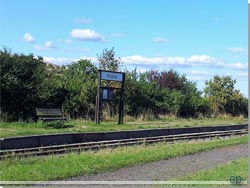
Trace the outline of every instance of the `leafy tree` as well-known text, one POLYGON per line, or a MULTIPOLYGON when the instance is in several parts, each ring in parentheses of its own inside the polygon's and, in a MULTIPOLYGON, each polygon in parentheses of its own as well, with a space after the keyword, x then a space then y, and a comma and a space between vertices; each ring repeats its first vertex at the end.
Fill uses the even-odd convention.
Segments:
POLYGON ((94 113, 95 99, 97 87, 96 86, 97 72, 97 68, 89 61, 91 60, 79 60, 78 62, 68 65, 64 70, 63 83, 64 87, 68 92, 68 94, 63 104, 64 109, 67 114, 74 118, 87 116, 84 115, 90 116, 88 115, 93 116, 94 113))
POLYGON ((1 78, 1 113, 7 114, 7 120, 27 120, 35 116, 35 108, 39 101, 38 92, 38 88, 43 78, 43 74, 45 70, 45 65, 41 57, 36 58, 31 54, 27 56, 22 54, 11 54, 10 50, 5 49, 0 51, 0 60, 1 64, 0 68, 1 78))
MULTIPOLYGON (((118 57, 117 59, 115 56, 114 46, 111 50, 105 49, 104 49, 102 54, 101 55, 97 55, 99 62, 99 69, 111 71, 119 71, 120 66, 122 63, 121 59, 118 57)), ((119 92, 114 92, 113 98, 114 98, 113 102, 107 102, 103 103, 102 107, 103 111, 106 111, 109 115, 110 116, 116 115, 115 110, 116 109, 118 109, 118 104, 119 106, 118 99, 119 92)), ((119 83, 112 81, 103 81, 102 84, 103 86, 116 87, 121 87, 119 83)))
POLYGON ((162 91, 164 104, 162 108, 163 112, 165 112, 165 114, 171 114, 177 116, 179 116, 181 107, 184 101, 185 97, 181 91, 175 90, 171 90, 167 88, 166 88, 162 89, 162 91))
POLYGON ((99 68, 105 70, 114 71, 118 71, 120 66, 122 63, 121 59, 119 57, 117 58, 115 57, 114 46, 111 50, 105 49, 101 55, 97 55, 99 62, 99 68))
POLYGON ((151 71, 147 71, 144 75, 145 78, 144 78, 147 82, 151 83, 149 82, 155 82, 159 83, 160 81, 161 73, 159 71, 155 70, 149 70, 151 71))
POLYGON ((64 84, 64 78, 63 80, 65 67, 61 67, 56 65, 47 63, 45 68, 45 72, 43 74, 43 78, 42 82, 38 85, 38 96, 40 100, 39 101, 38 107, 45 108, 61 108, 65 100, 69 93, 64 87, 63 82, 64 84))
POLYGON ((240 93, 238 89, 237 91, 234 87, 236 80, 234 80, 229 76, 223 76, 221 77, 217 75, 210 80, 205 82, 205 86, 206 85, 204 89, 205 97, 207 97, 209 101, 213 111, 215 114, 220 113, 230 113, 234 115, 239 113, 240 109, 244 102, 243 96, 240 93))
POLYGON ((150 83, 155 82, 153 83, 158 83, 159 88, 155 87, 159 94, 162 92, 162 97, 158 96, 155 104, 161 104, 157 106, 159 113, 166 112, 171 113, 177 116, 195 116, 197 112, 195 111, 200 107, 198 107, 201 100, 201 92, 198 91, 194 82, 188 81, 185 75, 181 75, 172 69, 168 71, 163 71, 161 72, 152 70, 147 72, 146 71, 145 80, 150 83), (163 96, 164 100, 161 100, 163 96))
POLYGON ((178 74, 177 72, 172 69, 171 69, 167 71, 158 72, 160 71, 151 70, 146 72, 145 76, 145 80, 149 82, 157 82, 161 88, 167 88, 171 90, 175 89, 178 90, 182 89, 185 84, 187 81, 186 77, 183 75, 178 74))
MULTIPOLYGON (((35 107, 59 108, 63 107, 64 112, 71 118, 79 118, 81 117, 94 118, 97 84, 97 67, 92 64, 90 60, 83 59, 66 66, 59 66, 43 62, 43 57, 34 57, 33 55, 11 54, 10 50, 4 49, 0 52, 1 96, 1 118, 8 120, 27 120, 36 118, 35 107)), ((161 114, 172 114, 182 117, 203 117, 221 113, 228 113, 235 116, 243 114, 247 117, 248 109, 248 99, 244 97, 240 92, 234 88, 236 81, 229 76, 221 76, 216 75, 213 79, 206 81, 206 86, 204 90, 204 97, 201 96, 201 92, 197 90, 196 83, 187 80, 186 75, 181 75, 172 69, 160 72, 152 70, 144 73, 138 73, 136 69, 131 71, 126 71, 125 94, 125 112, 129 115, 137 117, 142 115, 157 118, 161 114)), ((104 50, 102 55, 97 56, 100 62, 100 69, 117 71, 122 63, 120 59, 115 57, 114 47, 110 50, 104 50)), ((103 108, 110 112, 110 115, 116 115, 118 112, 119 99, 120 91, 115 91, 113 103, 108 104, 104 104, 103 108)), ((119 83, 110 81, 103 81, 104 85, 109 86, 120 87, 119 83)))
POLYGON ((243 96, 240 92, 239 94, 239 90, 236 90, 231 97, 230 101, 225 105, 226 112, 229 113, 234 116, 240 115, 244 115, 246 118, 248 114, 248 99, 244 97, 243 96))
POLYGON ((133 116, 137 116, 141 114, 143 111, 143 95, 139 85, 138 79, 139 77, 136 69, 130 72, 128 71, 127 70, 126 75, 125 94, 125 112, 129 115, 133 116))
POLYGON ((186 77, 184 75, 180 75, 175 71, 172 69, 168 70, 170 71, 165 71, 161 72, 160 76, 159 83, 162 89, 163 88, 169 88, 171 90, 175 89, 178 90, 182 89, 187 81, 186 77))

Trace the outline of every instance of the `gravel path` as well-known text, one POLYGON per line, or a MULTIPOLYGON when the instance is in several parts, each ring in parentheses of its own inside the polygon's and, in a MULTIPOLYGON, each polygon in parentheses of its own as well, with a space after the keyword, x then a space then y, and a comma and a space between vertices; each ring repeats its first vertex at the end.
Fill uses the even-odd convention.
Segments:
POLYGON ((246 157, 248 156, 247 148, 247 144, 243 144, 239 145, 220 148, 211 150, 196 154, 181 157, 173 158, 166 160, 157 161, 131 167, 123 168, 115 171, 109 172, 100 173, 96 175, 84 176, 75 177, 70 179, 70 181, 166 181, 176 177, 206 169, 214 167, 220 164, 228 162, 235 159, 246 157))

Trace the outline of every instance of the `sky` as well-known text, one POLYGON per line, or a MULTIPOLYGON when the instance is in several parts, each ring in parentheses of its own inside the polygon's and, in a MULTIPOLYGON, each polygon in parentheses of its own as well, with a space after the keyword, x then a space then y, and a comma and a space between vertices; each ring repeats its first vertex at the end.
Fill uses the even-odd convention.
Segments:
POLYGON ((188 79, 197 83, 198 89, 202 91, 205 86, 205 81, 212 79, 214 75, 225 76, 229 75, 237 81, 236 86, 244 96, 248 96, 248 24, 248 0, 0 0, 1 22, 0 26, 1 34, 1 47, 11 48, 12 53, 32 54, 43 57, 45 61, 59 65, 66 65, 81 59, 91 59, 94 64, 98 65, 97 54, 101 55, 104 49, 114 49, 116 57, 120 57, 123 62, 122 70, 131 70, 136 69, 141 72, 151 70, 166 71, 172 68, 181 74, 185 74, 188 79))

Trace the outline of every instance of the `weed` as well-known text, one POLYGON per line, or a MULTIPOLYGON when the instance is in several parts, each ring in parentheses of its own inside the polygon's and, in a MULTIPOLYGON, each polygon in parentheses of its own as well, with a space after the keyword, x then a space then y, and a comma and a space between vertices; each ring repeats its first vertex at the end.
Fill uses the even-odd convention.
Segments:
POLYGON ((46 127, 49 127, 57 129, 66 128, 70 128, 74 126, 70 124, 66 124, 62 121, 56 120, 57 121, 53 121, 47 122, 45 123, 46 127))
POLYGON ((95 152, 82 152, 81 155, 73 153, 62 156, 58 156, 54 155, 45 157, 34 157, 19 159, 9 159, 1 161, 0 178, 1 181, 23 181, 27 180, 32 181, 38 181, 55 180, 69 178, 75 176, 93 174, 106 171, 115 170, 123 167, 146 163, 147 162, 187 155, 225 146, 247 143, 247 136, 242 136, 229 139, 208 141, 187 142, 183 142, 172 144, 160 143, 152 145, 140 146, 132 146, 122 147, 115 149, 106 149, 95 152))
POLYGON ((107 131, 130 130, 144 129, 155 128, 168 128, 181 127, 202 126, 225 125, 239 124, 243 124, 247 123, 245 119, 238 117, 234 117, 227 119, 206 119, 200 120, 196 119, 192 119, 186 120, 188 119, 174 118, 169 117, 164 119, 159 119, 152 121, 140 121, 138 120, 130 122, 124 121, 127 122, 121 125, 117 125, 117 122, 101 122, 101 124, 95 124, 94 122, 84 121, 82 119, 78 120, 66 120, 64 126, 57 122, 51 125, 45 126, 45 124, 40 121, 31 123, 19 122, 0 122, 0 137, 6 137, 17 136, 30 135, 49 134, 53 133, 86 132, 98 132, 107 131))
POLYGON ((208 170, 199 171, 193 174, 192 174, 178 178, 178 180, 189 181, 227 181, 229 182, 230 177, 233 176, 237 176, 243 178, 240 180, 244 181, 247 180, 248 174, 248 159, 242 158, 244 159, 238 159, 216 167, 208 170))

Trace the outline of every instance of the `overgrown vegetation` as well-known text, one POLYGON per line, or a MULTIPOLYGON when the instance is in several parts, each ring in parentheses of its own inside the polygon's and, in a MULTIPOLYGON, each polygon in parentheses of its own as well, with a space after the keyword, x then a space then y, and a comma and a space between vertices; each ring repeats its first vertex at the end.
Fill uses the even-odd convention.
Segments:
POLYGON ((230 177, 234 176, 235 178, 236 176, 240 177, 240 179, 236 179, 239 181, 238 183, 240 184, 240 181, 245 181, 247 180, 248 176, 248 159, 244 158, 242 159, 238 159, 216 167, 208 170, 199 171, 199 172, 182 177, 181 177, 176 180, 189 181, 226 181, 230 182, 230 177))
MULTIPOLYGON (((97 72, 98 68, 90 60, 82 59, 65 66, 54 65, 44 62, 43 57, 35 57, 34 55, 12 54, 10 50, 4 49, 0 51, 1 96, 1 120, 6 121, 15 121, 20 120, 25 121, 32 120, 36 120, 35 109, 39 107, 51 108, 56 107, 62 108, 66 116, 70 118, 78 118, 93 119, 95 111, 95 104, 97 85, 97 72)), ((132 71, 126 71, 125 92, 125 115, 131 116, 135 118, 152 119, 164 115, 172 115, 176 117, 215 117, 219 114, 229 114, 233 116, 243 115, 247 116, 247 105, 248 101, 239 91, 234 88, 236 81, 229 76, 216 76, 211 80, 207 81, 205 87, 204 91, 197 91, 196 83, 188 80, 185 75, 181 75, 173 69, 161 72, 152 70, 144 73, 139 73, 136 69, 132 71)), ((122 63, 120 59, 115 57, 114 47, 112 50, 105 49, 102 54, 97 56, 100 63, 100 68, 108 70, 113 70, 117 71, 122 63)), ((119 92, 115 92, 113 102, 103 107, 104 112, 102 117, 105 118, 105 113, 112 117, 117 115, 118 109, 118 98, 119 92)))
POLYGON ((241 124, 245 124, 246 122, 244 118, 236 117, 219 117, 211 119, 212 118, 206 119, 194 119, 188 118, 190 119, 172 118, 161 118, 161 120, 143 121, 131 121, 131 118, 125 117, 125 123, 119 126, 116 121, 106 122, 102 122, 101 125, 91 122, 84 120, 79 120, 81 119, 75 120, 65 121, 63 125, 61 124, 57 124, 57 121, 53 122, 44 123, 40 121, 36 122, 38 123, 32 122, 27 123, 25 122, 1 122, 0 127, 0 138, 6 137, 32 135, 46 134, 59 133, 82 132, 102 132, 107 131, 130 130, 146 129, 163 128, 172 128, 174 127, 179 128, 184 127, 207 126, 230 125, 241 124))
POLYGON ((53 120, 55 121, 51 121, 43 123, 45 125, 42 127, 47 128, 52 128, 57 129, 66 128, 70 128, 74 126, 70 124, 65 124, 65 123, 59 120, 53 120))
POLYGON ((143 146, 137 146, 123 147, 111 150, 109 149, 101 150, 97 152, 83 152, 79 155, 74 153, 63 156, 58 156, 40 157, 42 158, 34 157, 17 159, 11 160, 9 159, 1 161, 0 178, 1 181, 23 181, 27 180, 31 181, 35 180, 40 181, 64 179, 81 175, 95 174, 99 172, 114 170, 124 167, 164 159, 196 153, 216 148, 232 145, 247 143, 247 136, 242 136, 229 139, 216 140, 210 141, 203 141, 185 142, 173 144, 159 143, 159 144, 143 146))

